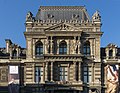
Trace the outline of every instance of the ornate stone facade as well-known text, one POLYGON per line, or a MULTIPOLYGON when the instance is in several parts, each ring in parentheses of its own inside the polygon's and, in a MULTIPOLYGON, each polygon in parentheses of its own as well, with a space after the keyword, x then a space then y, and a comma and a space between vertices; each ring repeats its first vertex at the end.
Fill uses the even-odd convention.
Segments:
POLYGON ((9 65, 15 65, 19 66, 20 87, 21 85, 20 91, 23 93, 80 93, 92 93, 98 90, 100 93, 104 93, 106 88, 104 69, 105 64, 109 61, 109 54, 103 55, 106 53, 108 53, 109 49, 113 49, 113 56, 111 60, 119 63, 115 56, 117 52, 116 47, 111 45, 105 48, 100 48, 100 39, 103 33, 101 30, 101 18, 99 12, 97 11, 94 13, 91 20, 90 19, 85 7, 81 6, 43 6, 39 8, 36 18, 32 16, 34 15, 30 12, 27 13, 25 25, 26 29, 24 33, 26 40, 26 48, 22 48, 18 45, 14 44, 8 39, 6 39, 6 48, 1 48, 0 51, 0 86, 7 86, 8 82, 8 78, 7 76, 9 72, 9 65))

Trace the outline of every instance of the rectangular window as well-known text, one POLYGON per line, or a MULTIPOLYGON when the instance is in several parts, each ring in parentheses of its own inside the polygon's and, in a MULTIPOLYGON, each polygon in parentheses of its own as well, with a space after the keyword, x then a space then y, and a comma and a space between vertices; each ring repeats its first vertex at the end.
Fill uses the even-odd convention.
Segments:
POLYGON ((43 77, 43 67, 37 66, 35 68, 35 81, 36 83, 40 82, 43 77))
POLYGON ((88 68, 85 66, 83 70, 84 70, 84 76, 83 74, 84 78, 84 83, 88 83, 88 68))
POLYGON ((84 70, 83 75, 84 76, 83 79, 84 83, 88 83, 91 82, 92 79, 91 75, 92 75, 91 71, 91 67, 85 66, 84 65, 83 72, 84 70))
POLYGON ((67 67, 63 66, 64 67, 60 67, 60 81, 67 81, 68 74, 67 69, 67 67))

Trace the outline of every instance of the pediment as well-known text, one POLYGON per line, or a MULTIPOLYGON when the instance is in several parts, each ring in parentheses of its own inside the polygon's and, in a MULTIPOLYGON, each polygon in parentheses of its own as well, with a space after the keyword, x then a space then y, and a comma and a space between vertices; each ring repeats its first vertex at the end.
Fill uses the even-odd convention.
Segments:
POLYGON ((50 27, 44 30, 47 31, 79 31, 81 30, 69 24, 63 23, 61 23, 50 27))

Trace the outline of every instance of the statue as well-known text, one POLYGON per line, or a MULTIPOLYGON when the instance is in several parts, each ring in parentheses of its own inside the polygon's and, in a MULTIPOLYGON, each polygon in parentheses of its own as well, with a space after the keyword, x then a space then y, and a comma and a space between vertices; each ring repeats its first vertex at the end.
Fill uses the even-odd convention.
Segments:
POLYGON ((107 93, 118 93, 118 86, 119 88, 118 79, 118 65, 107 65, 106 69, 107 71, 107 93))

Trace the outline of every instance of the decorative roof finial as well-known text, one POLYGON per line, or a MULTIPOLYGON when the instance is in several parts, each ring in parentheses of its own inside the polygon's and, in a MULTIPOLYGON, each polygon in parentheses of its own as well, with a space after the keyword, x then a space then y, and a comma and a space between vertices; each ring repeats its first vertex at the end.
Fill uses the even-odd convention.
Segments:
POLYGON ((31 21, 33 18, 33 14, 29 11, 26 16, 26 21, 31 21))
POLYGON ((93 14, 92 19, 94 21, 101 21, 101 17, 98 10, 93 14))

